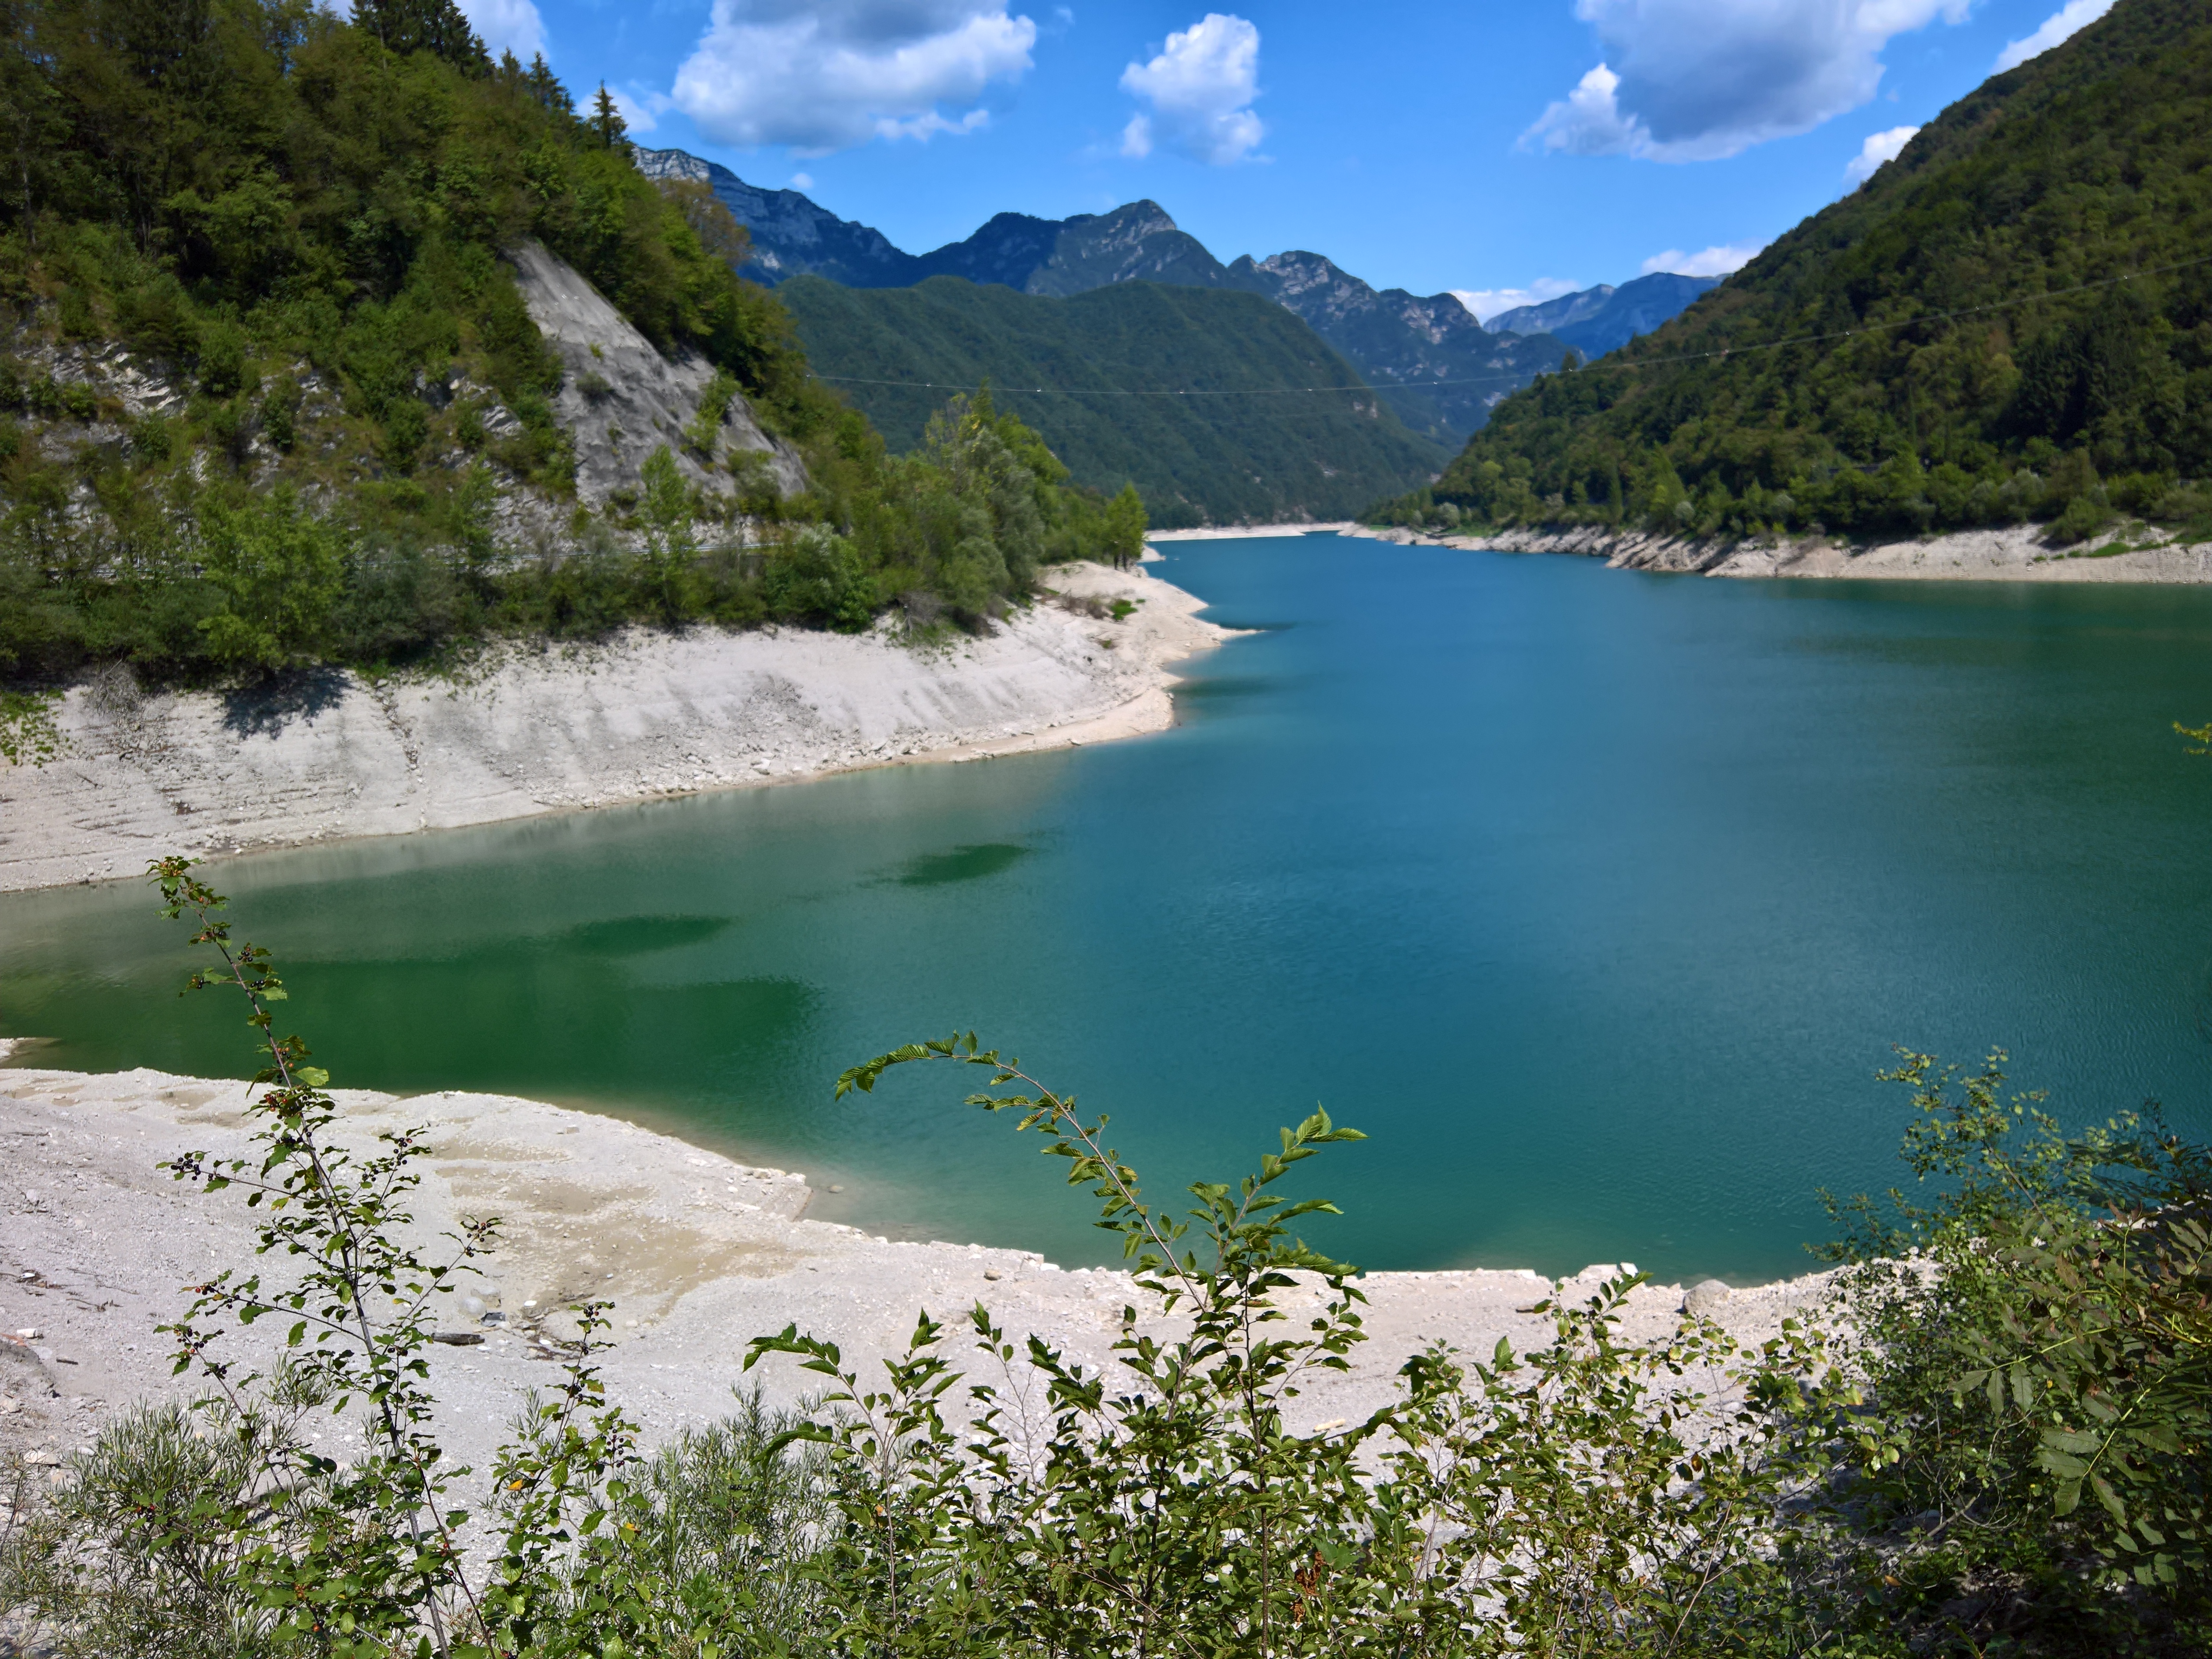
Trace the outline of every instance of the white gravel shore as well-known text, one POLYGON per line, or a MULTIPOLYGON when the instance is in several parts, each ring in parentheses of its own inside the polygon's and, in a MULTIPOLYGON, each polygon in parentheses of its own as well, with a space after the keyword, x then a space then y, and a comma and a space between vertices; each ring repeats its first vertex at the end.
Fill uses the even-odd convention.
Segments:
MULTIPOLYGON (((1104 1364, 1122 1306, 1134 1299, 1127 1274, 1103 1269, 1063 1270, 1032 1253, 956 1243, 895 1243, 803 1215, 811 1192, 800 1174, 754 1168, 616 1119, 510 1097, 453 1092, 409 1097, 342 1090, 349 1129, 365 1141, 381 1130, 429 1125, 433 1149, 414 1207, 423 1233, 435 1236, 463 1215, 501 1217, 503 1242, 477 1285, 496 1285, 502 1320, 486 1325, 456 1304, 441 1310, 440 1328, 483 1335, 481 1344, 431 1350, 441 1437, 459 1460, 483 1470, 526 1389, 557 1381, 560 1369, 530 1334, 568 1328, 558 1310, 587 1292, 612 1299, 617 1340, 604 1359, 610 1390, 658 1437, 727 1413, 749 1338, 792 1323, 836 1340, 867 1371, 905 1343, 921 1309, 951 1322, 981 1300, 1016 1340, 1032 1332, 1093 1364, 1104 1364)), ((170 1376, 171 1343, 155 1328, 184 1312, 186 1285, 224 1266, 254 1264, 243 1194, 202 1194, 155 1167, 189 1149, 234 1156, 247 1147, 249 1085, 141 1071, 100 1075, 0 1065, 0 1332, 36 1331, 0 1374, 0 1466, 41 1448, 65 1453, 128 1401, 189 1392, 193 1382, 170 1376)), ((1363 1415, 1390 1397, 1399 1365, 1436 1338, 1486 1358, 1501 1336, 1523 1349, 1547 1336, 1547 1322, 1522 1312, 1550 1287, 1527 1270, 1370 1273, 1365 1343, 1344 1376, 1321 1374, 1297 1402, 1297 1428, 1363 1415)), ((1712 1314, 1741 1337, 1758 1341, 1821 1303, 1826 1280, 1817 1277, 1724 1293, 1712 1314)), ((1626 1330, 1654 1336, 1671 1328, 1685 1292, 1677 1285, 1644 1285, 1632 1296, 1626 1330)), ((756 1370, 771 1399, 795 1400, 811 1380, 785 1361, 756 1370)), ((1613 1269, 1601 1264, 1567 1285, 1585 1295, 1613 1269)), ((331 1449, 342 1455, 347 1429, 331 1425, 331 1449)), ((973 1350, 955 1334, 954 1355, 969 1364, 973 1350)), ((256 1328, 278 1341, 282 1321, 256 1328)))
MULTIPOLYGON (((2145 535, 2127 552, 2105 555, 2090 545, 2064 550, 2047 544, 2041 526, 1966 531, 1923 538, 1857 546, 1820 538, 1701 540, 1589 526, 1564 530, 1512 530, 1469 537, 1351 526, 1340 533, 1370 539, 1502 552, 1568 554, 1604 560, 1610 568, 1738 578, 1832 579, 2186 584, 2212 583, 2212 543, 2185 545, 2175 538, 2147 546, 2145 535)), ((1253 535, 1279 533, 1273 527, 1242 532, 1253 535)))
POLYGON ((1051 594, 982 636, 912 647, 880 632, 856 637, 800 630, 633 632, 604 646, 504 653, 471 676, 367 680, 341 671, 247 697, 188 691, 144 696, 116 672, 70 689, 58 714, 63 752, 43 766, 0 764, 0 892, 139 875, 151 859, 175 851, 205 857, 352 837, 410 833, 912 761, 955 761, 1139 735, 1171 724, 1170 665, 1230 635, 1197 616, 1203 601, 1146 574, 1083 564, 1048 572, 1051 594), (1116 599, 1135 605, 1123 621, 1110 617, 1116 599))

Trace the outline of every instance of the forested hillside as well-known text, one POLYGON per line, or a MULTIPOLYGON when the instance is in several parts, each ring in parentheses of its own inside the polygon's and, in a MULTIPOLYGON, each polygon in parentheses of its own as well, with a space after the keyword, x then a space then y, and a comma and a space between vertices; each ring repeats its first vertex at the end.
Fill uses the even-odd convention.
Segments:
MULTIPOLYGON (((732 270, 744 234, 704 191, 653 183, 636 170, 611 101, 582 114, 542 63, 492 62, 452 0, 362 0, 349 21, 303 0, 17 0, 0 39, 0 106, 12 143, 0 197, 0 678, 37 683, 118 658, 155 677, 238 676, 312 661, 387 662, 490 633, 591 632, 628 618, 786 619, 857 627, 902 593, 923 592, 971 620, 1024 592, 1039 559, 1131 543, 1142 526, 1060 484, 1058 465, 1017 422, 961 407, 913 461, 890 463, 866 422, 811 380, 781 306, 732 270), (566 369, 532 319, 508 255, 537 243, 584 275, 659 354, 702 367, 680 429, 624 435, 631 483, 588 503, 575 494, 576 435, 555 416, 566 369), (780 484, 724 440, 742 406, 797 454, 780 484)), ((578 409, 606 392, 602 376, 583 374, 578 409)))
POLYGON ((1446 507, 1490 525, 1631 520, 1705 535, 1786 529, 1875 536, 2046 520, 2057 540, 2081 540, 2127 514, 2212 531, 2212 16, 2200 0, 2121 0, 2103 20, 1950 107, 1857 192, 1799 226, 1683 317, 1580 372, 1550 376, 1505 402, 1428 495, 1378 508, 1378 518, 1417 519, 1446 507))
POLYGON ((780 286, 817 369, 873 419, 895 449, 917 441, 945 386, 989 382, 1000 405, 1046 434, 1078 482, 1110 491, 1133 482, 1153 522, 1167 525, 1350 516, 1381 492, 1402 489, 1433 476, 1447 452, 1405 428, 1353 369, 1290 312, 1255 295, 1140 282, 1119 283, 1058 299, 941 276, 909 289, 854 289, 805 276, 780 286))
MULTIPOLYGON (((1318 254, 1297 250, 1224 264, 1153 201, 1139 199, 1101 214, 1050 220, 1015 213, 1000 213, 966 239, 917 256, 901 252, 874 228, 841 219, 795 191, 759 190, 718 164, 676 150, 640 150, 640 164, 649 174, 702 183, 750 232, 749 272, 765 283, 811 274, 853 289, 909 288, 938 275, 1060 299, 1135 281, 1260 294, 1297 315, 1356 370, 1412 431, 1455 447, 1480 426, 1499 398, 1560 364, 1570 343, 1543 332, 1539 324, 1506 332, 1484 326, 1449 293, 1418 296, 1401 289, 1377 289, 1318 254)), ((1607 348, 1674 314, 1711 283, 1680 277, 1650 277, 1636 285, 1643 295, 1613 317, 1607 348), (1673 303, 1656 302, 1655 290, 1678 294, 1673 303)))

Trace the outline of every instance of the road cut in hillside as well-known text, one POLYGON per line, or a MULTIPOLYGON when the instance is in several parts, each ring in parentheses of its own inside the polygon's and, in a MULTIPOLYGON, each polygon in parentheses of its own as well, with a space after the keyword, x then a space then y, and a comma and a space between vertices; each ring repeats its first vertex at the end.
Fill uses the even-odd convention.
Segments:
POLYGON ((0 763, 0 892, 142 874, 149 860, 174 852, 207 857, 352 837, 404 834, 918 760, 962 760, 1138 735, 1172 724, 1170 665, 1231 635, 1198 617, 1203 601, 1146 574, 1082 564, 1047 572, 1048 594, 978 637, 956 633, 915 645, 883 629, 859 637, 786 629, 629 633, 590 646, 505 648, 460 675, 370 678, 323 670, 226 695, 200 690, 145 694, 119 669, 70 688, 58 713, 61 752, 41 765, 0 763), (1115 621, 1115 600, 1134 607, 1115 621))

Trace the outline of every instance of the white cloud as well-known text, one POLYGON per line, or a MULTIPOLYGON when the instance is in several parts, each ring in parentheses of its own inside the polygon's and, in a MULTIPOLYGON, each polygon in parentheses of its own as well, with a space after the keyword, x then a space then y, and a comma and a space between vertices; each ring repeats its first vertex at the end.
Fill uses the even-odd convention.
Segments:
POLYGON ((460 0, 460 9, 495 58, 502 51, 512 51, 525 65, 545 47, 544 21, 532 0, 460 0))
POLYGON ((657 116, 671 106, 670 100, 664 94, 653 92, 638 94, 611 86, 608 89, 630 136, 640 137, 653 133, 657 128, 657 116))
POLYGON ((1852 189, 1863 184, 1882 166, 1897 157, 1919 130, 1918 126, 1905 125, 1875 133, 1866 138, 1860 152, 1846 167, 1845 184, 1852 189))
POLYGON ((2103 17, 2112 8, 2114 0, 2069 0, 2062 9, 2046 19, 2038 29, 2024 39, 2009 42, 1996 60, 1992 72, 2000 74, 2012 70, 2065 40, 2082 28, 2103 17))
POLYGON ((1936 21, 1963 22, 1972 0, 1577 0, 1577 16, 1595 26, 1606 58, 1565 99, 1552 103, 1522 137, 1522 146, 1578 155, 1620 155, 1673 163, 1722 159, 1771 139, 1801 133, 1874 99, 1883 70, 1878 57, 1891 39, 1936 21))
POLYGON ((1263 124, 1249 106, 1255 98, 1260 33, 1251 22, 1232 15, 1210 13, 1186 31, 1169 34, 1164 49, 1146 64, 1130 63, 1120 80, 1121 89, 1152 104, 1151 112, 1134 115, 1123 131, 1121 149, 1124 155, 1144 157, 1159 144, 1211 165, 1227 165, 1249 157, 1265 136, 1263 124))
POLYGON ((1716 245, 1694 253, 1687 253, 1680 249, 1669 249, 1644 260, 1642 267, 1643 275, 1668 273, 1695 276, 1723 276, 1736 271, 1763 251, 1766 244, 1716 245))
POLYGON ((787 188, 802 191, 813 189, 816 180, 808 173, 803 171, 793 174, 787 188))
POLYGON ((1534 280, 1528 288, 1487 290, 1450 290, 1451 294, 1476 319, 1486 324, 1490 319, 1505 312, 1542 302, 1581 291, 1588 284, 1572 281, 1544 277, 1534 280))
POLYGON ((1538 139, 1545 149, 1580 155, 1642 153, 1649 143, 1649 134, 1620 109, 1617 98, 1620 78, 1602 62, 1586 74, 1565 100, 1550 104, 1539 119, 1523 137, 1523 143, 1538 139))
POLYGON ((863 143, 872 137, 927 139, 936 134, 970 132, 988 123, 988 112, 975 103, 991 82, 1016 80, 1030 67, 1037 27, 1029 17, 1010 15, 1001 0, 714 0, 709 27, 676 73, 672 100, 712 142, 738 146, 789 145, 802 155, 820 155, 863 143), (973 106, 949 118, 939 106, 973 106))

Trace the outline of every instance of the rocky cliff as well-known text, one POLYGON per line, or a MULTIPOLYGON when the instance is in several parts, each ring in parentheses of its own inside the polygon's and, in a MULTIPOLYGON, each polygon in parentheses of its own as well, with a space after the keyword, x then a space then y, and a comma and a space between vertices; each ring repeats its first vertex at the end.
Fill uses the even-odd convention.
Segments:
MULTIPOLYGON (((732 473, 702 467, 685 439, 714 375, 710 366, 693 353, 666 358, 577 272, 537 243, 524 243, 511 253, 516 280, 533 322, 562 359, 567 374, 554 402, 555 416, 569 433, 575 452, 577 495, 586 505, 599 508, 614 491, 636 487, 641 465, 657 447, 666 444, 689 483, 710 491, 729 493, 736 488, 732 473)), ((718 449, 765 455, 782 494, 805 489, 805 471, 795 451, 763 433, 742 397, 732 397, 722 418, 718 449)))

